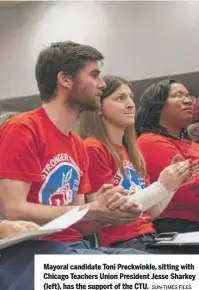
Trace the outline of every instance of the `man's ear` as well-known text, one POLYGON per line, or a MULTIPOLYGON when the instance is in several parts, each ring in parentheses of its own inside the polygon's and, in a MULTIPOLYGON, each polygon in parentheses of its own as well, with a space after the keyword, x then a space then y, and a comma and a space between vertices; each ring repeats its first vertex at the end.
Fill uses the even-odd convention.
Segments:
POLYGON ((57 76, 57 82, 62 86, 66 88, 70 88, 68 89, 72 88, 73 81, 72 80, 71 76, 68 75, 63 72, 59 72, 57 76))

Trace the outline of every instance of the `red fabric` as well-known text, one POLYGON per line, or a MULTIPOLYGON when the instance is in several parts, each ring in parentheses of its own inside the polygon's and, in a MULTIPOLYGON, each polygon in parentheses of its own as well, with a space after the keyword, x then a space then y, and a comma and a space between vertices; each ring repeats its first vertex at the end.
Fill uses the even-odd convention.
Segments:
MULTIPOLYGON (((195 160, 199 158, 199 144, 192 142, 188 140, 178 140, 162 136, 152 133, 145 133, 138 138, 137 142, 140 149, 141 150, 146 161, 147 171, 150 177, 151 183, 157 180, 161 171, 167 166, 169 165, 172 159, 176 154, 180 154, 183 159, 190 159, 195 160)), ((193 181, 186 185, 180 188, 175 194, 173 198, 165 210, 158 218, 181 218, 191 220, 198 221, 199 213, 199 175, 193 181)))
MULTIPOLYGON (((5 124, 0 130, 0 154, 1 158, 0 167, 0 178, 7 178, 33 182, 32 183, 27 200, 30 202, 51 205, 61 206, 70 204, 75 198, 77 194, 83 194, 90 191, 90 186, 88 178, 88 157, 83 142, 76 134, 71 132, 68 137, 61 133, 51 121, 46 114, 42 107, 33 111, 17 115, 5 124)), ((80 239, 82 235, 72 229, 68 229, 53 236, 49 236, 47 239, 61 241, 72 241, 80 239)))
MULTIPOLYGON (((111 183, 115 185, 121 184, 125 188, 129 190, 133 195, 136 187, 140 189, 145 188, 145 182, 143 178, 138 178, 134 169, 133 168, 133 164, 129 161, 129 157, 124 147, 120 147, 120 150, 123 157, 123 162, 125 167, 125 171, 132 177, 126 178, 119 172, 117 164, 112 154, 108 148, 102 143, 98 140, 94 138, 89 138, 84 141, 87 147, 88 152, 89 156, 89 175, 91 186, 91 192, 95 192, 105 183, 111 183)), ((134 238, 139 236, 143 234, 155 232, 149 216, 144 214, 140 219, 138 219, 134 222, 127 225, 117 226, 112 226, 105 228, 101 230, 99 235, 100 239, 100 244, 103 246, 107 246, 113 243, 134 238)))

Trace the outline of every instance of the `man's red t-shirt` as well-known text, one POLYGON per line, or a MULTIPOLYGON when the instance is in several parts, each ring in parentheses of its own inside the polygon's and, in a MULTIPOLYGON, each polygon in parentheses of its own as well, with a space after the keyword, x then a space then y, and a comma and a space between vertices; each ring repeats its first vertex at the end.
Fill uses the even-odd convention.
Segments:
MULTIPOLYGON (((133 194, 137 190, 141 190, 146 187, 145 182, 143 178, 138 177, 132 163, 129 158, 128 154, 126 150, 123 146, 119 147, 123 159, 123 163, 127 177, 123 176, 120 172, 118 168, 117 164, 110 150, 101 142, 95 138, 89 138, 84 141, 85 145, 86 144, 89 157, 89 176, 91 187, 91 192, 96 192, 105 183, 111 183, 115 185, 122 185, 126 189, 133 194)), ((144 213, 141 218, 138 219, 134 222, 126 225, 118 226, 110 226, 101 230, 99 235, 100 239, 100 244, 103 246, 107 246, 114 243, 127 240, 132 239, 146 233, 151 233, 155 232, 153 225, 149 216, 144 213)))
MULTIPOLYGON (((170 164, 173 157, 178 154, 182 157, 182 160, 189 159, 195 160, 199 158, 199 144, 186 139, 184 140, 179 140, 172 138, 162 136, 157 134, 151 133, 144 133, 138 138, 137 143, 145 159, 146 163, 147 172, 150 178, 151 182, 157 181, 159 175, 164 168, 170 164)), ((158 218, 179 218, 197 221, 199 220, 199 176, 196 176, 190 183, 182 187, 177 191, 167 207, 164 211, 158 218)))
MULTIPOLYGON (((88 156, 83 142, 75 133, 71 132, 68 136, 59 131, 55 125, 51 121, 46 114, 42 106, 40 108, 29 112, 20 114, 7 121, 0 130, 0 178, 13 179, 27 181, 32 183, 27 199, 30 202, 53 206, 66 206, 75 200, 76 195, 90 192, 90 186, 88 176, 88 156)), ((57 234, 49 236, 45 239, 68 242, 78 240, 83 236, 72 228, 69 228, 57 234)))

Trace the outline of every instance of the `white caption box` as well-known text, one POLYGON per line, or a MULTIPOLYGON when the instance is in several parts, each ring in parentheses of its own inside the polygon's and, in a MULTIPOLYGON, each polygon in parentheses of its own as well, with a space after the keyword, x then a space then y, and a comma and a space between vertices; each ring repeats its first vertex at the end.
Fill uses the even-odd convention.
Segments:
POLYGON ((199 255, 39 255, 35 257, 35 290, 50 289, 55 289, 59 290, 66 289, 94 289, 98 290, 121 289, 145 289, 154 290, 158 289, 165 290, 163 289, 199 290, 199 255))

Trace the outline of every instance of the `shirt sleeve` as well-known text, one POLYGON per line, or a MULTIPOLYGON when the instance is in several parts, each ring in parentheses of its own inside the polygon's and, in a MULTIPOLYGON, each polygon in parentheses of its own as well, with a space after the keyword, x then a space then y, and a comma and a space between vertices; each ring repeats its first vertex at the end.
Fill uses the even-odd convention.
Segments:
POLYGON ((10 124, 2 127, 0 131, 0 178, 7 178, 19 180, 30 181, 30 182, 37 181, 41 181, 41 166, 39 158, 38 147, 36 137, 33 132, 28 126, 21 124, 10 124))
POLYGON ((94 192, 98 191, 102 185, 106 183, 113 184, 113 174, 109 163, 110 157, 108 153, 99 146, 87 145, 87 150, 89 158, 89 171, 88 169, 91 187, 91 191, 94 192))

